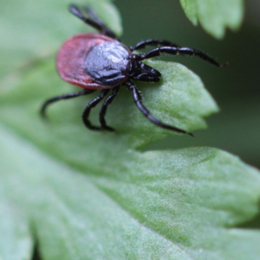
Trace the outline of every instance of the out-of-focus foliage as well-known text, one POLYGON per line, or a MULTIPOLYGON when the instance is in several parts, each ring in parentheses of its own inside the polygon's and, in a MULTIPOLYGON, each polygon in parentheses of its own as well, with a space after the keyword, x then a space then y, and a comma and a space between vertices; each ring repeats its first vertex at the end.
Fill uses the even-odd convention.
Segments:
POLYGON ((240 26, 242 22, 244 11, 243 0, 228 0, 230 1, 222 0, 179 0, 187 16, 194 25, 196 25, 200 22, 203 28, 209 33, 217 38, 223 38, 226 28, 229 28, 233 30, 237 30, 240 26))

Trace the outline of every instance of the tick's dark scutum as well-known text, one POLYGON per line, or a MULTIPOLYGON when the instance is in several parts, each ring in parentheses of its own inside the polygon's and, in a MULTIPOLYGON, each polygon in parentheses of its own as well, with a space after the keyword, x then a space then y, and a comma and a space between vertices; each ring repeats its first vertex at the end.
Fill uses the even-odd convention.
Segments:
POLYGON ((117 41, 109 42, 105 41, 101 43, 92 47, 92 49, 87 53, 85 61, 85 70, 87 74, 91 76, 94 81, 105 86, 114 86, 118 85, 127 80, 128 76, 127 77, 131 64, 131 59, 132 55, 129 49, 117 41))

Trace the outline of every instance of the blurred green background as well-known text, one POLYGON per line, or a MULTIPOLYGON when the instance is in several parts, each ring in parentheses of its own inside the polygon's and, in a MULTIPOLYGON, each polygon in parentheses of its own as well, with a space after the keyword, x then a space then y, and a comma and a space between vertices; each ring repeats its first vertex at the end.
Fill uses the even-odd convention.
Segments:
POLYGON ((214 115, 207 119, 209 128, 207 130, 195 131, 195 138, 170 136, 163 141, 151 145, 148 149, 172 149, 195 146, 208 146, 220 148, 239 156, 246 162, 260 168, 260 2, 253 0, 245 1, 245 17, 242 26, 238 32, 227 31, 223 40, 216 40, 205 32, 200 26, 194 27, 187 18, 177 0, 145 1, 146 5, 141 1, 117 0, 115 3, 122 15, 124 33, 122 39, 124 43, 131 45, 141 40, 150 38, 167 39, 175 42, 180 45, 196 48, 209 54, 221 63, 229 61, 231 65, 221 70, 207 63, 195 58, 168 56, 162 59, 176 61, 185 65, 201 77, 206 87, 217 102, 221 110, 218 114, 214 115))

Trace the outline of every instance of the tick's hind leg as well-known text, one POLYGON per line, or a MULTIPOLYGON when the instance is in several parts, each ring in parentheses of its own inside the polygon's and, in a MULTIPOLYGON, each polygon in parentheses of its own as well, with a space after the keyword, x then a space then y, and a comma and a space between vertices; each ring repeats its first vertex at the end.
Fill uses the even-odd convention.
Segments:
POLYGON ((72 13, 87 24, 93 27, 99 31, 102 34, 118 40, 118 39, 114 32, 104 24, 102 20, 100 20, 94 11, 90 8, 85 6, 86 7, 82 7, 74 4, 71 4, 69 7, 70 12, 72 13), (84 14, 86 13, 88 14, 90 18, 89 18, 84 14))
POLYGON ((134 100, 138 108, 143 114, 146 117, 153 123, 158 126, 162 128, 180 133, 188 134, 192 136, 194 135, 191 133, 186 132, 186 131, 181 129, 164 123, 154 117, 150 112, 142 103, 142 99, 137 89, 133 83, 129 81, 123 84, 128 87, 128 89, 132 91, 134 100))
POLYGON ((118 94, 119 90, 119 86, 114 88, 112 94, 109 96, 108 97, 103 104, 99 115, 100 125, 101 123, 101 128, 109 131, 113 131, 115 130, 111 127, 107 126, 105 119, 105 117, 108 105, 111 104, 111 103, 117 94, 118 94))
POLYGON ((60 95, 49 99, 44 102, 41 108, 40 112, 41 116, 45 118, 46 116, 46 110, 49 105, 56 102, 60 100, 64 100, 73 98, 78 97, 80 96, 89 94, 94 92, 96 90, 90 90, 84 89, 84 90, 79 92, 66 94, 60 95))
POLYGON ((104 89, 106 90, 102 90, 100 96, 97 97, 88 104, 83 113, 82 118, 84 123, 86 127, 92 130, 101 130, 101 128, 96 126, 93 126, 89 120, 88 118, 91 110, 93 108, 106 96, 109 91, 109 89, 104 89))

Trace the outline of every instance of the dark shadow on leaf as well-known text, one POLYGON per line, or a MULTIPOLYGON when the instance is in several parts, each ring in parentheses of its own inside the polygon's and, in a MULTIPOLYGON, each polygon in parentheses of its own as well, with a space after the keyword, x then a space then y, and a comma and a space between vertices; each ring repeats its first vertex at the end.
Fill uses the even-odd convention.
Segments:
MULTIPOLYGON (((238 226, 239 228, 250 229, 260 229, 260 213, 259 213, 255 216, 256 217, 238 226)), ((260 210, 260 199, 259 197, 258 206, 260 210)))

